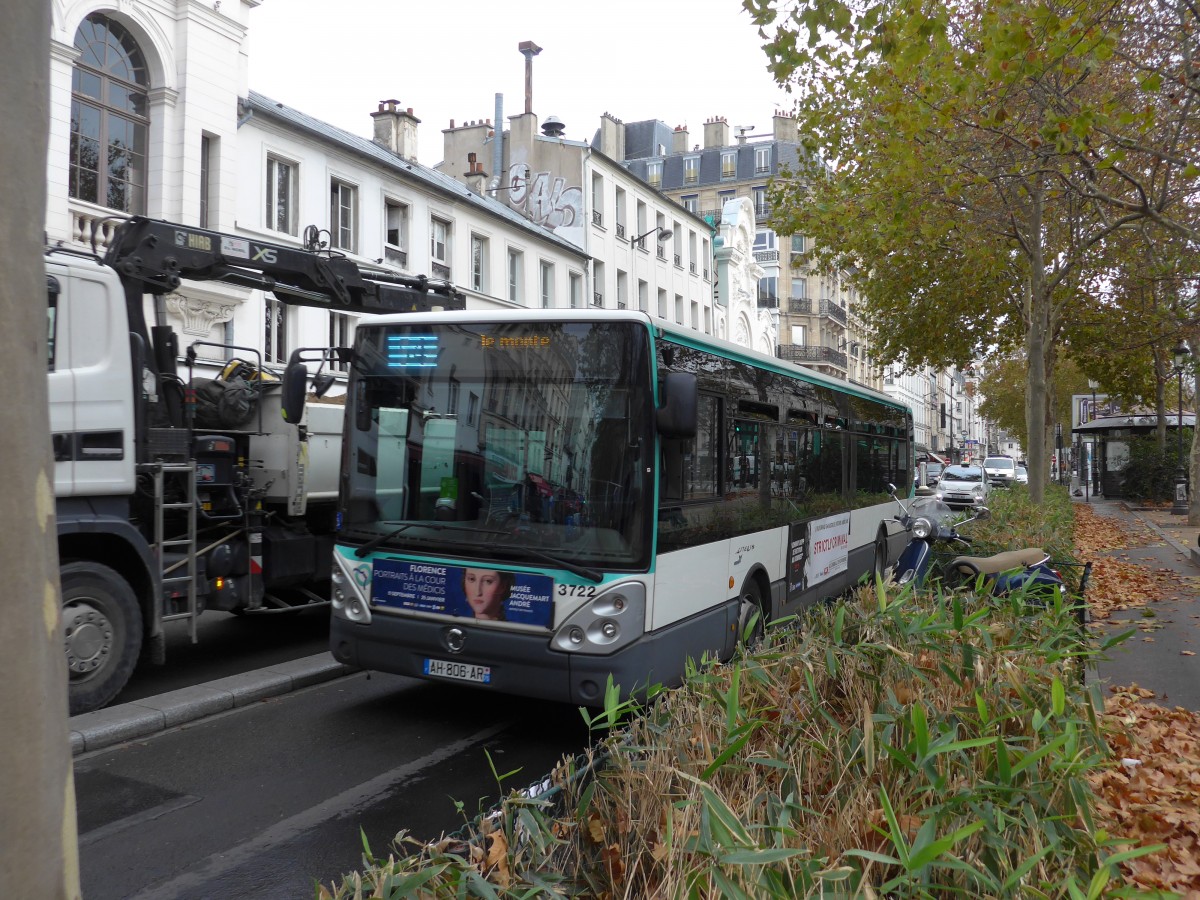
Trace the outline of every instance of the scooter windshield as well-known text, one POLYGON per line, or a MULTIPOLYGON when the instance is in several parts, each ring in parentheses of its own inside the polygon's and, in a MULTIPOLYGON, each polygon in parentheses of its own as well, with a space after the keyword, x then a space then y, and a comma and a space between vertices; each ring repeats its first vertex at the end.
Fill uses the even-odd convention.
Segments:
POLYGON ((910 506, 909 511, 911 516, 925 518, 936 526, 949 526, 953 520, 956 514, 948 505, 935 496, 914 498, 910 506))

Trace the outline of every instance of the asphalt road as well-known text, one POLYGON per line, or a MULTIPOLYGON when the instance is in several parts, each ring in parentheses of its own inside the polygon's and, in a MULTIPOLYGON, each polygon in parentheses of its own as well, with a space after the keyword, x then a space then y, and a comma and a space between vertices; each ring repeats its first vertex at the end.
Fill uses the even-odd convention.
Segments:
POLYGON ((141 663, 122 692, 114 699, 113 704, 125 703, 279 663, 328 651, 329 610, 328 606, 294 612, 239 616, 217 611, 206 612, 197 619, 198 642, 192 644, 184 621, 165 622, 167 637, 166 664, 158 666, 141 663))
POLYGON ((160 733, 153 737, 76 757, 75 766, 83 894, 90 900, 193 898, 312 898, 317 883, 329 884, 362 864, 361 827, 376 855, 387 856, 393 836, 404 829, 422 841, 459 827, 465 816, 491 806, 500 794, 493 772, 520 771, 504 781, 505 790, 538 781, 565 754, 581 750, 589 740, 578 709, 393 676, 358 673, 160 733))

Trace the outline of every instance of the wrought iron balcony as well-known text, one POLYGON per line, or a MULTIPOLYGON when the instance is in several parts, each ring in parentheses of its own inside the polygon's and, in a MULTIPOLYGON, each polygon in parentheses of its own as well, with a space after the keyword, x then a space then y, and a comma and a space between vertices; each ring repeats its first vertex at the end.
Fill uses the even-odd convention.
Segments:
POLYGON ((696 262, 689 262, 690 273, 694 275, 697 274, 698 268, 696 262))
POLYGON ((799 345, 782 345, 777 348, 779 357, 786 360, 803 364, 821 363, 837 366, 843 369, 847 368, 847 359, 846 354, 831 347, 799 345))
POLYGON ((659 245, 657 248, 657 255, 659 259, 666 260, 666 252, 663 246, 659 245))
POLYGON ((603 307, 603 295, 599 292, 594 292, 593 301, 593 305, 599 307, 603 307))
POLYGON ((819 315, 827 316, 844 325, 847 323, 847 314, 845 309, 837 303, 827 299, 822 299, 819 305, 819 315))
POLYGON ((789 313, 795 314, 812 315, 812 300, 809 298, 799 298, 793 297, 789 299, 788 308, 789 313))
POLYGON ((625 238, 625 225, 618 223, 616 226, 616 236, 619 238, 625 238))
POLYGON ((682 268, 682 258, 680 254, 674 254, 674 266, 682 268))
POLYGON ((597 210, 592 210, 592 218, 593 224, 602 226, 603 220, 601 211, 597 210))
POLYGON ((768 293, 759 293, 757 299, 757 306, 761 309, 769 309, 778 308, 778 299, 777 295, 768 293))

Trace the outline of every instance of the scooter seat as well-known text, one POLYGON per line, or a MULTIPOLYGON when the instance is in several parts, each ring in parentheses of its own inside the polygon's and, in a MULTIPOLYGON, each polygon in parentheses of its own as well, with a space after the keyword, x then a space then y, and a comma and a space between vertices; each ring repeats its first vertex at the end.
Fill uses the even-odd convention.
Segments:
POLYGON ((1050 557, 1040 548, 1029 548, 999 553, 989 557, 979 557, 959 556, 950 562, 951 569, 972 576, 998 574, 1002 572, 1024 568, 1046 562, 1050 557))

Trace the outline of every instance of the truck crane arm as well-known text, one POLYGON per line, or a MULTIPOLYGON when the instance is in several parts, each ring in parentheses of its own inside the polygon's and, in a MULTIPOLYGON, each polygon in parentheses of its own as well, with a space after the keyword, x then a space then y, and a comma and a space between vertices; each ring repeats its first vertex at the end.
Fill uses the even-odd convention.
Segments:
POLYGON ((158 296, 178 289, 182 280, 217 281, 270 291, 283 303, 356 313, 393 313, 429 310, 435 306, 456 309, 465 307, 465 298, 451 283, 386 272, 366 272, 345 256, 267 243, 256 239, 230 235, 143 217, 134 217, 118 226, 103 261, 121 276, 127 295, 148 293, 158 296))

